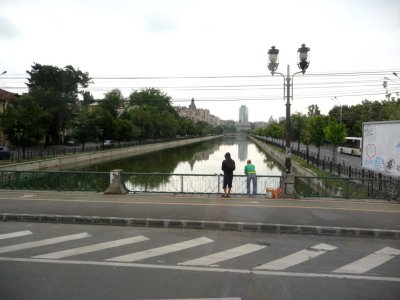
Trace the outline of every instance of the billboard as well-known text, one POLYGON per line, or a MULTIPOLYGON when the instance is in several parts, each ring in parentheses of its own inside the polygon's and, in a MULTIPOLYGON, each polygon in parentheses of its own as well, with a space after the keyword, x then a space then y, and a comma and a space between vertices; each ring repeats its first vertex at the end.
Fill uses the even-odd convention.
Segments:
POLYGON ((362 150, 362 157, 361 164, 362 168, 389 176, 400 177, 400 120, 396 120, 394 121, 372 122, 367 122, 363 123, 362 150))

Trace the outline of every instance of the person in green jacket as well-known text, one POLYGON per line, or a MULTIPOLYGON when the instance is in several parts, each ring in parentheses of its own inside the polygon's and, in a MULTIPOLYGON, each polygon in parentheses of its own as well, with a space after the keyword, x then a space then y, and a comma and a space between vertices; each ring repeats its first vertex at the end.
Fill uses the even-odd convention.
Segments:
POLYGON ((253 186, 253 193, 251 194, 256 195, 257 193, 257 179, 256 172, 254 164, 253 165, 250 159, 248 161, 247 159, 247 164, 244 169, 244 172, 247 176, 247 195, 250 195, 250 183, 252 180, 253 186))

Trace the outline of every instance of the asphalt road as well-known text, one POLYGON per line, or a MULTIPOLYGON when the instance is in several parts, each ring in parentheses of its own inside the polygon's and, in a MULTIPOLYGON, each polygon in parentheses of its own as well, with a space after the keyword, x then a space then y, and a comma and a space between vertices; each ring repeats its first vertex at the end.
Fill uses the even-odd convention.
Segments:
POLYGON ((400 206, 397 201, 392 203, 385 201, 359 201, 332 199, 267 199, 263 196, 255 197, 233 197, 226 199, 215 196, 186 195, 150 194, 106 195, 102 193, 41 192, 26 191, 2 191, 0 195, 0 213, 29 214, 68 215, 114 217, 145 218, 183 220, 193 220, 260 223, 323 226, 331 226, 355 228, 364 228, 400 230, 400 206))
POLYGON ((213 299, 235 300, 280 299, 397 299, 400 292, 400 241, 391 239, 374 239, 321 236, 281 235, 250 232, 237 232, 194 230, 56 224, 18 223, 9 222, 0 225, 0 290, 2 299, 42 299, 213 299))

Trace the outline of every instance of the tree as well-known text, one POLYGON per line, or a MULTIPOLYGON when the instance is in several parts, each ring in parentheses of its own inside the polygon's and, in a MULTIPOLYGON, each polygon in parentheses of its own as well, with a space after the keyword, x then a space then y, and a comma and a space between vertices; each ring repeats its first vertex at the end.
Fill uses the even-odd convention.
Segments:
POLYGON ((17 145, 19 139, 19 144, 23 147, 23 151, 28 146, 37 145, 44 137, 46 131, 53 117, 36 103, 32 96, 25 95, 18 98, 18 99, 13 106, 8 106, 4 112, 0 116, 0 124, 6 134, 9 141, 15 145, 17 145), (22 135, 19 138, 16 134, 17 130, 21 130, 22 135))
POLYGON ((123 140, 127 141, 131 139, 132 138, 137 138, 139 131, 137 127, 127 120, 122 118, 115 119, 116 137, 117 141, 119 142, 123 140))
POLYGON ((69 65, 62 69, 49 65, 41 65, 36 63, 31 67, 31 71, 27 71, 29 76, 27 85, 29 89, 29 93, 41 107, 52 115, 52 121, 47 129, 48 138, 46 140, 46 145, 51 140, 57 140, 59 136, 59 132, 63 130, 70 119, 77 115, 79 109, 78 104, 79 87, 86 88, 92 80, 89 77, 88 73, 75 69, 69 65))
POLYGON ((146 88, 139 91, 135 91, 129 95, 129 107, 138 107, 147 110, 152 107, 157 109, 159 111, 166 111, 175 114, 177 117, 177 114, 171 103, 171 97, 165 94, 158 89, 154 88, 146 88))
POLYGON ((320 109, 319 109, 318 105, 313 105, 315 104, 308 106, 308 111, 307 116, 310 117, 318 115, 321 115, 320 109))
POLYGON ((157 89, 153 88, 149 88, 131 93, 129 97, 129 112, 131 121, 140 128, 141 138, 175 137, 178 132, 179 121, 179 117, 171 103, 171 98, 157 89))
POLYGON ((300 144, 301 140, 302 130, 305 126, 306 120, 306 116, 300 113, 296 113, 291 116, 291 125, 292 123, 291 134, 292 140, 298 141, 297 142, 297 149, 299 152, 300 148, 300 144))
POLYGON ((338 123, 335 119, 331 118, 328 123, 328 125, 324 128, 324 132, 326 141, 332 144, 332 151, 333 162, 336 163, 337 153, 336 149, 338 145, 342 144, 345 140, 347 133, 345 125, 341 123, 338 123))
POLYGON ((320 148, 325 142, 325 133, 324 135, 325 120, 323 116, 319 115, 315 115, 310 117, 307 119, 307 128, 310 134, 310 142, 315 145, 318 149, 318 153, 317 154, 319 160, 320 154, 320 148))
POLYGON ((117 117, 119 113, 119 109, 123 109, 125 105, 126 100, 123 96, 121 91, 118 89, 114 89, 111 91, 106 93, 103 100, 98 101, 100 107, 107 111, 115 118, 117 117))

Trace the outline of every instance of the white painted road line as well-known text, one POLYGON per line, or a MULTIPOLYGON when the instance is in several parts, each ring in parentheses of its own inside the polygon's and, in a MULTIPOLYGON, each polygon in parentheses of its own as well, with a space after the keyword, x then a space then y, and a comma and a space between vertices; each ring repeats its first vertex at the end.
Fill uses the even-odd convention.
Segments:
POLYGON ((183 242, 169 245, 157 248, 155 248, 139 252, 129 254, 108 259, 106 260, 108 261, 127 262, 131 262, 153 257, 178 251, 213 242, 214 240, 204 237, 199 238, 183 242))
POLYGON ((140 268, 143 269, 164 270, 179 271, 193 271, 200 272, 223 273, 242 274, 247 275, 274 276, 305 278, 325 278, 342 279, 365 280, 373 281, 392 282, 400 283, 400 277, 388 277, 364 275, 344 274, 318 273, 291 272, 259 270, 239 269, 215 268, 195 266, 187 266, 165 265, 118 262, 90 261, 64 260, 35 259, 33 258, 20 258, 0 257, 0 261, 30 263, 44 263, 66 265, 71 265, 113 267, 140 268))
POLYGON ((395 257, 400 255, 400 250, 388 247, 382 249, 351 263, 333 271, 335 273, 344 273, 361 274, 369 271, 394 258, 395 257))
POLYGON ((0 253, 4 253, 9 252, 26 249, 38 247, 47 245, 54 244, 67 241, 79 239, 89 237, 91 237, 91 235, 87 233, 79 233, 81 234, 76 234, 47 239, 36 241, 19 244, 9 246, 1 247, 0 248, 0 253))
POLYGON ((307 261, 311 259, 321 255, 329 251, 336 249, 337 247, 332 246, 327 244, 322 243, 315 246, 311 247, 312 250, 302 250, 295 253, 282 258, 278 259, 257 267, 253 269, 260 270, 284 270, 288 268, 307 261))
POLYGON ((180 263, 178 264, 181 265, 204 266, 211 266, 217 263, 234 258, 257 251, 266 247, 267 246, 263 246, 252 244, 247 244, 238 247, 216 253, 206 256, 180 263))
POLYGON ((73 256, 102 250, 130 244, 149 240, 149 238, 142 236, 138 236, 134 237, 117 240, 111 241, 81 247, 46 254, 42 255, 34 256, 35 258, 58 259, 73 256))
POLYGON ((188 298, 166 299, 155 299, 157 298, 149 299, 146 300, 240 300, 243 298, 236 298, 238 297, 231 298, 233 297, 228 298, 224 297, 226 298, 188 298))
POLYGON ((26 231, 13 232, 13 233, 4 234, 0 234, 0 240, 10 238, 18 237, 32 234, 32 232, 28 230, 24 230, 26 231))

